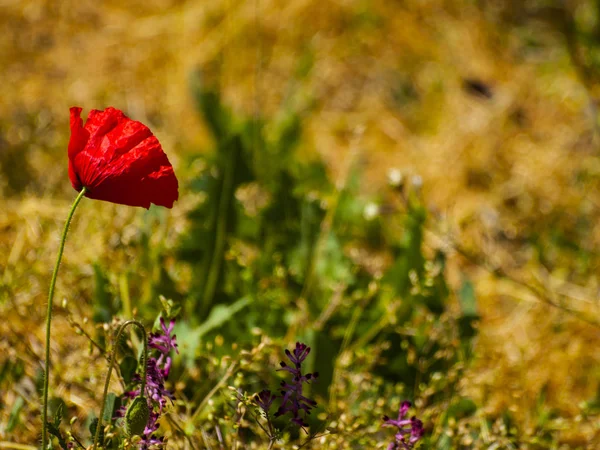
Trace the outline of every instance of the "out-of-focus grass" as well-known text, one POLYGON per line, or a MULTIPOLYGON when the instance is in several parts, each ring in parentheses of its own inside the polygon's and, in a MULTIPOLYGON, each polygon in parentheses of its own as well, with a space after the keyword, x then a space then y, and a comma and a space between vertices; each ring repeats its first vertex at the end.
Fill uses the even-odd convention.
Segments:
MULTIPOLYGON (((423 195, 433 215, 428 225, 427 245, 448 251, 447 279, 456 290, 465 276, 473 280, 481 319, 474 360, 461 383, 462 392, 476 400, 482 417, 509 411, 523 431, 535 435, 541 416, 556 417, 556 439, 566 445, 595 448, 599 445, 598 429, 581 414, 581 404, 597 396, 600 353, 598 303, 600 164, 594 119, 597 87, 593 78, 582 76, 579 61, 570 54, 559 9, 533 4, 444 1, 232 1, 197 2, 148 0, 143 2, 35 1, 5 3, 0 11, 4 36, 0 41, 2 95, 0 99, 0 250, 2 358, 27 375, 18 385, 1 385, 0 436, 15 441, 34 442, 37 424, 29 421, 7 434, 10 409, 20 395, 32 412, 38 400, 33 384, 38 376, 42 352, 43 312, 49 272, 56 251, 58 231, 72 195, 66 172, 67 110, 75 104, 88 108, 120 107, 155 130, 183 180, 194 172, 183 164, 186 156, 207 148, 210 138, 194 107, 190 91, 191 74, 199 69, 202 79, 218 86, 225 103, 237 114, 273 116, 283 104, 296 103, 305 125, 299 151, 306 158, 323 157, 333 180, 344 179, 351 165, 359 163, 365 175, 361 189, 367 196, 381 192, 390 166, 423 177, 423 195)), ((72 228, 59 281, 57 303, 65 297, 78 322, 91 315, 92 267, 99 260, 113 274, 138 268, 136 243, 147 215, 121 207, 85 201, 72 228)), ((84 411, 96 400, 102 359, 92 362, 87 343, 60 317, 55 323, 54 355, 54 385, 84 411)), ((155 227, 169 250, 186 227, 185 214, 194 204, 183 189, 180 203, 155 227)), ((594 13, 591 2, 576 1, 564 13, 584 23, 594 13)), ((167 259, 167 267, 182 286, 190 283, 190 274, 167 259)))

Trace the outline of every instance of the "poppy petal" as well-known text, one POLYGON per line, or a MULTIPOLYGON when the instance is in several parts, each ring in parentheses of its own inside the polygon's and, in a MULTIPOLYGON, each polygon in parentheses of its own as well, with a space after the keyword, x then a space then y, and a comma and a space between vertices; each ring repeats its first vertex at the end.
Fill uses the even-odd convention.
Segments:
POLYGON ((81 128, 80 108, 71 108, 71 142, 69 146, 69 174, 73 187, 79 191, 83 185, 88 189, 86 197, 128 205, 149 208, 151 203, 171 208, 178 197, 178 183, 171 165, 158 140, 146 126, 125 116, 122 112, 114 108, 108 108, 104 111, 92 110, 85 125, 81 128))

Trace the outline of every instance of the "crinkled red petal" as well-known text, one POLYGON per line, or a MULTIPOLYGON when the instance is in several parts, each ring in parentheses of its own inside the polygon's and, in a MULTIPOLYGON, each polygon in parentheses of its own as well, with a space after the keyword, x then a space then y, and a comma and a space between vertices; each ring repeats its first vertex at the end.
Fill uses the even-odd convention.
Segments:
POLYGON ((69 176, 73 186, 78 192, 82 189, 82 184, 72 163, 72 158, 84 148, 89 138, 89 134, 83 127, 82 121, 80 116, 82 109, 78 107, 72 107, 70 110, 70 121, 71 135, 68 147, 69 165, 69 176))
POLYGON ((171 208, 178 197, 178 183, 171 165, 160 144, 149 128, 139 122, 129 119, 120 111, 114 108, 108 108, 104 111, 92 110, 85 125, 81 127, 80 108, 71 108, 71 141, 69 145, 69 175, 74 188, 80 190, 83 185, 88 189, 87 197, 127 205, 149 208, 151 203, 171 208))

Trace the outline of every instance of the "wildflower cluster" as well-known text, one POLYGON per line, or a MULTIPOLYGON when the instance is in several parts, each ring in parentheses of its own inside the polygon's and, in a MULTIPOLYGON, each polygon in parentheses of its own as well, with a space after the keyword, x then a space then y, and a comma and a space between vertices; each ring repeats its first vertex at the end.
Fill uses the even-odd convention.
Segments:
POLYGON ((293 365, 289 365, 285 361, 281 361, 279 370, 288 372, 293 376, 289 382, 281 381, 281 395, 276 395, 268 390, 264 390, 257 394, 255 401, 258 406, 262 409, 268 419, 268 413, 272 405, 277 399, 281 400, 280 406, 275 413, 275 417, 282 416, 291 412, 291 423, 303 428, 308 426, 304 419, 318 403, 303 394, 303 385, 318 377, 318 373, 302 374, 302 364, 310 352, 311 348, 304 344, 297 341, 295 349, 291 352, 286 349, 285 352, 288 358, 293 365))
POLYGON ((383 417, 384 422, 383 426, 391 426, 395 427, 399 430, 395 435, 395 440, 387 446, 387 450, 411 450, 423 435, 424 431, 422 421, 418 419, 414 416, 409 419, 406 418, 408 411, 412 405, 408 400, 401 403, 397 420, 391 419, 387 416, 383 417))
MULTIPOLYGON (((171 320, 168 327, 161 316, 160 323, 162 333, 151 333, 148 339, 148 344, 150 348, 155 350, 159 357, 149 356, 147 364, 147 373, 145 393, 150 411, 149 417, 143 432, 141 440, 138 447, 143 450, 163 445, 164 438, 155 436, 155 432, 159 427, 158 421, 162 414, 168 399, 173 400, 173 394, 164 386, 171 368, 172 360, 169 355, 172 349, 178 352, 177 348, 176 335, 171 335, 176 321, 171 320)), ((135 389, 124 393, 125 398, 134 399, 140 395, 140 389, 135 389)), ((134 380, 141 383, 141 377, 136 374, 134 380)), ((119 415, 123 416, 126 408, 122 407, 119 415)))

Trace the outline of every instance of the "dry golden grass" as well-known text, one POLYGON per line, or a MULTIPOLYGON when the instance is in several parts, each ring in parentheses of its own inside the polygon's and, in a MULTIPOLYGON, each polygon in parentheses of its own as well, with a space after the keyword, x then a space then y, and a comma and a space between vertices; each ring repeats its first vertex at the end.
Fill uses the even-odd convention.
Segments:
MULTIPOLYGON (((33 1, 3 2, 0 12, 3 34, 0 44, 2 59, 0 109, 2 152, 23 151, 31 187, 26 196, 0 198, 0 262, 4 287, 12 285, 8 299, 2 306, 0 359, 17 351, 32 379, 39 368, 42 350, 43 305, 60 226, 72 195, 66 173, 67 109, 74 104, 89 109, 114 105, 152 126, 180 173, 185 174, 182 155, 202 150, 208 140, 190 97, 190 75, 200 68, 205 79, 218 83, 227 104, 237 112, 274 114, 282 103, 314 104, 304 118, 305 134, 301 152, 321 154, 335 179, 353 162, 364 167, 364 191, 374 194, 385 182, 389 167, 422 176, 424 196, 434 214, 430 244, 447 246, 451 253, 449 277, 456 286, 467 273, 475 283, 482 319, 475 363, 463 386, 490 413, 509 409, 528 426, 542 390, 549 405, 573 420, 579 403, 595 395, 600 374, 600 326, 596 252, 600 245, 600 169, 590 95, 572 66, 561 36, 541 21, 528 28, 505 28, 465 1, 425 1, 217 0, 210 2, 156 0, 95 2, 88 0, 53 2, 33 1), (584 269, 575 253, 550 254, 548 265, 538 262, 528 238, 556 226, 567 231, 592 256, 584 269), (463 86, 465 79, 479 79, 490 85, 494 96, 488 99, 467 94, 463 86), (415 89, 403 104, 393 96, 405 84, 415 89), (544 46, 529 50, 524 43, 530 34, 538 34, 544 46), (297 77, 298 69, 308 57, 314 63, 307 77, 297 77), (500 268, 509 277, 493 278, 483 265, 500 268), (580 221, 588 223, 587 236, 577 235, 580 221), (548 302, 573 310, 594 325, 548 302), (452 251, 456 244, 474 258, 452 251)), ((105 252, 113 230, 140 217, 117 206, 95 206, 94 221, 75 220, 66 253, 58 299, 88 276, 95 257, 105 252)), ((54 357, 70 370, 63 372, 77 388, 70 395, 82 404, 90 400, 88 391, 81 392, 77 377, 89 370, 82 362, 54 357)), ((570 442, 599 442, 598 430, 584 426, 564 432, 570 442)), ((69 355, 86 341, 70 338, 55 343, 54 354, 69 355)), ((173 210, 174 233, 183 226, 184 201, 173 210)), ((31 386, 20 386, 18 393, 28 389, 27 399, 37 400, 31 386)), ((0 186, 8 196, 9 183, 0 176, 0 186)), ((9 405, 14 393, 6 392, 1 399, 9 405)))

